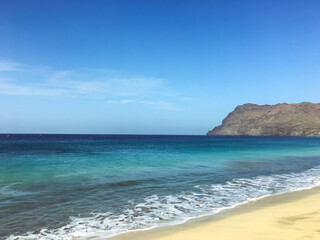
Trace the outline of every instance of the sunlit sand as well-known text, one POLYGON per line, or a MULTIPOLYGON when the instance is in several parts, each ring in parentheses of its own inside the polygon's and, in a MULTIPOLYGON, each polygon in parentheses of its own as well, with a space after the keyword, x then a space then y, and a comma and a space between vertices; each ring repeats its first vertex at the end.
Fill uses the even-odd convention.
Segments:
POLYGON ((316 239, 320 239, 320 188, 307 190, 276 196, 269 197, 255 202, 243 205, 231 210, 226 211, 211 217, 196 219, 181 225, 127 234, 114 238, 123 240, 132 239, 164 240, 210 240, 214 239, 221 240, 269 240, 316 239))

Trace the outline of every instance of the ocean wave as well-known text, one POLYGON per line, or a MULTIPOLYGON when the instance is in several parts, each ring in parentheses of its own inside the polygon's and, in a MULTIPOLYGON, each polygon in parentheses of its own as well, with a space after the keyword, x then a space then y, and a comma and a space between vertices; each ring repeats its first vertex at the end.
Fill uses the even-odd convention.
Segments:
POLYGON ((12 235, 7 238, 9 240, 32 240, 37 239, 42 240, 61 239, 65 240, 78 239, 104 239, 130 231, 150 229, 156 227, 181 223, 186 221, 191 218, 214 214, 228 208, 232 208, 270 195, 277 195, 289 192, 320 186, 320 166, 319 166, 303 172, 277 175, 263 176, 259 176, 251 178, 237 178, 223 184, 201 185, 195 186, 193 190, 181 192, 180 194, 163 196, 153 195, 146 198, 141 202, 136 204, 132 203, 132 207, 123 210, 121 214, 115 214, 111 212, 103 213, 92 213, 90 217, 72 217, 67 225, 54 229, 43 229, 37 232, 30 232, 23 235, 12 235))
POLYGON ((11 183, 4 186, 0 187, 0 199, 3 199, 1 200, 11 197, 15 197, 27 195, 33 194, 32 193, 28 191, 24 191, 16 189, 13 188, 18 185, 22 185, 22 183, 21 182, 17 182, 15 183, 11 183))

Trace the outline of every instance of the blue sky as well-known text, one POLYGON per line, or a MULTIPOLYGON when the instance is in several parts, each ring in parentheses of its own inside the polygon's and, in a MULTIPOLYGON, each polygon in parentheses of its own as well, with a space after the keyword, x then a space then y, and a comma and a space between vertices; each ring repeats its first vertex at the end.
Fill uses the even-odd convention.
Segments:
POLYGON ((0 132, 21 133, 54 133, 187 134, 204 134, 216 125, 237 105, 246 103, 271 104, 282 102, 294 103, 303 101, 320 102, 320 1, 201 1, 156 1, 122 0, 106 1, 59 1, 36 1, 0 0, 0 132))

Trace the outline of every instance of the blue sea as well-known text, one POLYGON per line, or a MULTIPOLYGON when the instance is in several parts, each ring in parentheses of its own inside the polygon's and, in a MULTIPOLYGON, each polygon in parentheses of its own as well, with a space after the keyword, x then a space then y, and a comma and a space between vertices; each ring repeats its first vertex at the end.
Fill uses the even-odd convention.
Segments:
POLYGON ((191 218, 208 215, 267 196, 320 186, 320 138, 252 137, 184 136, 120 135, 9 135, 1 134, 0 139, 0 239, 105 239, 125 232, 181 223, 191 218))

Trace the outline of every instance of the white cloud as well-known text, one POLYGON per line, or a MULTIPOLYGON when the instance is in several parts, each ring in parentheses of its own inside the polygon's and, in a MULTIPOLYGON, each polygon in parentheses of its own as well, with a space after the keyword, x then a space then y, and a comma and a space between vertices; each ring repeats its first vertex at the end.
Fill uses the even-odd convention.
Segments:
POLYGON ((125 104, 138 102, 136 100, 132 100, 124 99, 122 100, 109 100, 108 99, 107 104, 125 104))
POLYGON ((156 108, 160 109, 173 111, 177 110, 173 105, 167 102, 163 101, 151 101, 133 100, 124 99, 122 100, 109 100, 105 103, 110 104, 126 104, 133 103, 138 104, 149 105, 156 108))
POLYGON ((28 85, 20 84, 16 84, 11 81, 11 79, 5 78, 4 78, 0 76, 0 94, 3 95, 9 95, 30 96, 57 96, 65 94, 65 90, 63 89, 51 88, 43 87, 40 85, 33 85, 35 84, 28 85))
POLYGON ((46 67, 41 66, 37 67, 16 63, 12 61, 0 60, 0 94, 5 95, 59 97, 84 98, 95 98, 99 99, 114 98, 125 98, 120 100, 108 100, 106 104, 138 104, 149 105, 156 108, 168 110, 175 110, 174 106, 166 101, 158 100, 167 96, 168 89, 164 80, 151 77, 135 76, 123 76, 117 72, 104 69, 88 69, 75 71, 73 70, 65 70, 59 71, 46 67), (152 99, 152 101, 146 101, 140 99, 152 99), (137 98, 138 100, 130 98, 137 98))
POLYGON ((123 104, 131 103, 136 102, 135 100, 131 100, 123 99, 125 100, 121 100, 120 103, 123 104))
POLYGON ((182 101, 187 101, 194 100, 194 98, 186 97, 181 97, 179 98, 176 99, 182 101))
POLYGON ((163 101, 140 101, 140 103, 154 106, 161 109, 168 110, 177 110, 173 105, 167 102, 163 101))
POLYGON ((9 71, 18 71, 22 70, 22 64, 16 63, 12 61, 8 60, 0 60, 0 72, 9 71))
POLYGON ((153 93, 159 89, 163 87, 162 81, 156 79, 144 77, 115 77, 117 78, 111 77, 112 78, 105 77, 107 78, 101 80, 85 81, 68 81, 64 83, 66 87, 70 89, 70 91, 83 95, 98 96, 98 95, 123 97, 130 96, 144 96, 149 95, 153 93))
POLYGON ((0 63, 0 94, 7 95, 42 96, 84 97, 88 98, 119 97, 144 97, 155 94, 165 88, 164 81, 150 77, 132 76, 123 76, 113 71, 88 69, 77 71, 64 70, 62 71, 56 71, 46 67, 36 67, 24 65, 24 69, 20 68, 23 65, 10 61, 2 60, 0 63))

